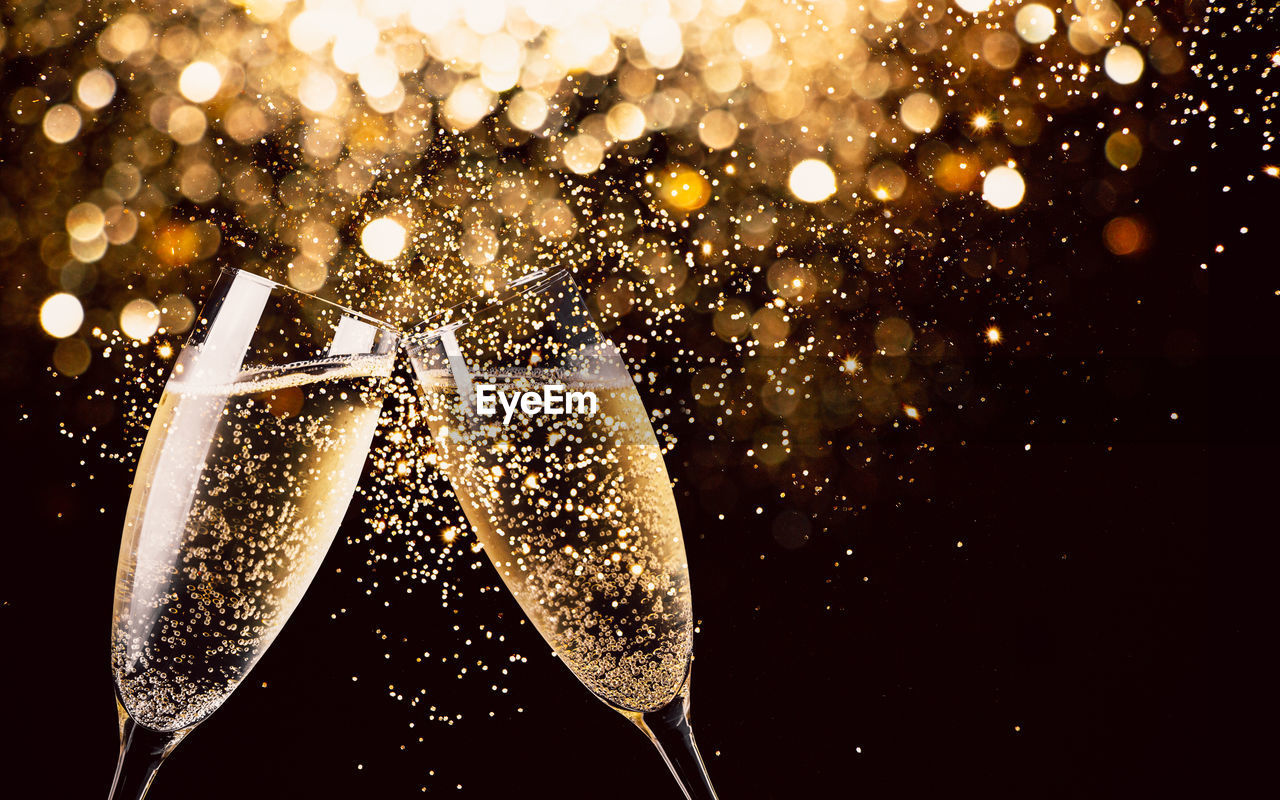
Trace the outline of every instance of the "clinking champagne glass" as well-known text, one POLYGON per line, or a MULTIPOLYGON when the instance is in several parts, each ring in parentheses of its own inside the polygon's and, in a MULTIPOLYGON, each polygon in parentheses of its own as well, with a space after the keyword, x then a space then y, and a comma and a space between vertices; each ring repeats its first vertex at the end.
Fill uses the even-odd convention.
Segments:
POLYGON ((399 336, 379 321, 251 274, 228 269, 222 273, 173 369, 153 417, 135 475, 119 556, 112 623, 112 658, 122 746, 110 798, 133 800, 144 797, 163 759, 192 730, 227 699, 269 647, 312 581, 346 512, 369 449, 396 356, 399 336))
POLYGON ((530 274, 490 302, 477 301, 450 309, 427 322, 406 342, 440 467, 449 480, 487 555, 530 620, 560 658, 598 698, 630 719, 654 742, 689 800, 705 800, 716 797, 688 723, 693 627, 688 564, 671 485, 654 430, 620 354, 595 325, 567 271, 530 274))

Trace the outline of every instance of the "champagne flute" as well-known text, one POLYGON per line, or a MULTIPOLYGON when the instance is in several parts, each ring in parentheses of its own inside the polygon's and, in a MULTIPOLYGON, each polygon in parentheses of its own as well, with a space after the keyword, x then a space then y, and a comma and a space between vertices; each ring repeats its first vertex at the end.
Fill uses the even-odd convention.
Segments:
POLYGON ((120 755, 110 797, 119 800, 142 799, 163 760, 184 737, 227 699, 272 643, 314 577, 346 511, 370 447, 398 348, 398 335, 381 322, 249 273, 228 269, 222 273, 172 371, 150 425, 134 479, 119 556, 112 623, 112 659, 121 737, 120 755))
POLYGON ((425 323, 407 345, 441 470, 447 476, 493 565, 532 623, 588 690, 637 725, 655 744, 689 800, 716 798, 688 722, 693 626, 688 565, 672 489, 655 433, 621 356, 593 322, 567 270, 528 275, 491 303, 477 301, 450 309, 425 323))

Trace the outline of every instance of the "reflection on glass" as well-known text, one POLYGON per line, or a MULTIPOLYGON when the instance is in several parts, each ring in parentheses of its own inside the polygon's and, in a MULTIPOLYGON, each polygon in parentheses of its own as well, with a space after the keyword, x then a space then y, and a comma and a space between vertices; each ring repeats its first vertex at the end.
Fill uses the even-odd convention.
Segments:
POLYGON ((693 630, 688 563, 669 477, 646 410, 618 352, 593 323, 568 273, 534 274, 494 303, 456 307, 427 323, 408 348, 442 471, 447 475, 492 563, 531 621, 568 667, 599 698, 632 720, 656 743, 689 798, 715 798, 687 721, 693 630))
POLYGON ((228 270, 222 275, 172 373, 154 415, 137 469, 120 550, 112 623, 112 661, 121 725, 121 753, 111 797, 131 800, 144 796, 163 758, 234 691, 272 643, 314 577, 345 514, 366 458, 394 363, 398 336, 372 319, 247 273, 228 270))

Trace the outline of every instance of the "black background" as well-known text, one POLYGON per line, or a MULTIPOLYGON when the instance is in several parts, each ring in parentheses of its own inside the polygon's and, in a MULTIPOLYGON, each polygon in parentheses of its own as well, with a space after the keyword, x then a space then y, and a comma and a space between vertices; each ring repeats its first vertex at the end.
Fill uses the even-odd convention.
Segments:
MULTIPOLYGON (((714 780, 725 800, 824 795, 879 797, 1130 797, 1191 795, 1209 773, 1202 747, 1221 732, 1204 724, 1214 699, 1206 671, 1219 643, 1206 602, 1214 558, 1208 531, 1220 514, 1210 480, 1227 462, 1271 444, 1233 428, 1225 447, 1212 441, 1229 425, 1210 404, 1210 371, 1236 372, 1258 345, 1236 336, 1234 357, 1170 355, 1169 337, 1189 333, 1209 347, 1209 271, 1199 269, 1219 241, 1232 247, 1213 267, 1246 273, 1276 259, 1241 245, 1240 226, 1266 227, 1274 205, 1272 185, 1238 183, 1252 158, 1228 147, 1201 161, 1199 173, 1173 168, 1147 188, 1155 246, 1142 260, 1112 260, 1072 278, 1072 301, 1057 310, 1066 348, 1088 362, 1089 381, 1037 355, 971 364, 977 384, 995 387, 990 413, 956 417, 951 433, 913 471, 916 483, 883 486, 868 508, 794 551, 774 541, 769 523, 782 506, 746 502, 721 521, 688 496, 680 497, 699 620, 693 699, 695 729, 714 780), (1069 422, 1028 426, 1029 418, 1069 422)), ((384 607, 351 579, 365 555, 339 539, 308 596, 247 683, 181 746, 160 773, 151 797, 384 796, 536 796, 640 798, 677 796, 657 754, 628 723, 593 699, 549 654, 528 626, 504 625, 513 646, 532 660, 505 680, 510 696, 496 700, 484 680, 437 687, 465 717, 452 726, 428 722, 388 698, 382 686, 416 679, 407 663, 371 643, 370 630, 413 631, 422 639, 450 624, 428 594, 384 607)), ((84 449, 55 433, 70 400, 52 396, 59 382, 40 373, 52 344, 41 336, 5 329, 30 349, 29 380, 7 380, 0 416, 6 472, 0 590, 8 775, 33 776, 54 796, 105 796, 116 754, 116 724, 108 659, 109 605, 129 476, 124 469, 95 468, 98 479, 82 487, 84 449)), ((682 485, 696 485, 702 475, 681 463, 693 446, 682 444, 670 466, 682 485)), ((504 594, 461 613, 519 613, 504 594)), ((1205 152, 1203 133, 1188 132, 1187 152, 1205 152)))
MULTIPOLYGON (((1213 225, 1177 225, 1185 206, 1171 201, 1158 248, 1143 263, 1094 277, 1072 309, 1109 347, 1088 383, 1037 359, 978 365, 979 379, 999 385, 996 411, 963 424, 916 470, 917 484, 885 487, 868 509, 794 551, 780 546, 769 533, 776 506, 759 515, 746 503, 722 521, 681 497, 699 619, 693 715, 700 743, 722 797, 789 797, 823 791, 870 796, 1148 796, 1159 788, 1181 795, 1206 767, 1196 753, 1209 643, 1204 587, 1214 459, 1208 440, 1207 359, 1169 360, 1163 345, 1170 331, 1202 327, 1207 293, 1198 261, 1211 243, 1213 225), (1070 420, 1068 425, 1027 428, 1028 417, 1070 420), (1123 299, 1142 295, 1141 312, 1123 299)), ((496 701, 483 680, 442 687, 452 708, 476 708, 453 726, 421 722, 381 691, 407 666, 371 643, 370 629, 418 631, 449 624, 426 596, 384 608, 349 578, 363 553, 340 542, 298 612, 242 689, 179 748, 158 777, 153 797, 418 795, 495 796, 515 791, 571 797, 670 797, 676 792, 657 755, 631 725, 590 697, 526 627, 504 626, 514 645, 533 661, 505 681, 513 698, 496 701)), ((55 435, 58 408, 47 380, 11 389, 3 420, 7 459, 3 616, 9 732, 21 732, 10 770, 40 769, 66 797, 106 793, 116 737, 107 649, 108 611, 128 479, 124 469, 96 469, 99 479, 74 491, 67 484, 84 476, 83 448, 55 435)), ((514 616, 516 605, 504 596, 485 604, 514 616)), ((687 484, 697 480, 676 458, 672 470, 687 484)))

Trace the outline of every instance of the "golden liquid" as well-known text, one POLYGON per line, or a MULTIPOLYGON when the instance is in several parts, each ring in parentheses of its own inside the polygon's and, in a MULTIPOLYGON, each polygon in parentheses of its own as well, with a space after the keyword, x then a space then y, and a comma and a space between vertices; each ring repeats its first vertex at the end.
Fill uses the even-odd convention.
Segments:
MULTIPOLYGON (((492 563, 531 621, 576 676, 601 699, 622 710, 649 712, 668 704, 685 681, 692 653, 692 618, 688 566, 670 481, 649 420, 633 385, 568 383, 567 390, 596 392, 600 406, 594 414, 518 415, 506 426, 499 417, 477 417, 473 398, 467 397, 465 407, 448 372, 418 375, 440 466, 450 480, 492 563)), ((515 390, 510 380, 475 378, 476 383, 491 383, 508 392, 515 390)))
POLYGON ((171 378, 154 416, 138 467, 126 519, 118 569, 113 617, 113 669, 121 700, 135 721, 162 731, 194 725, 218 707, 240 683, 274 639, 313 578, 345 514, 371 442, 392 362, 390 356, 347 356, 279 370, 247 374, 228 386, 192 386, 171 378))

